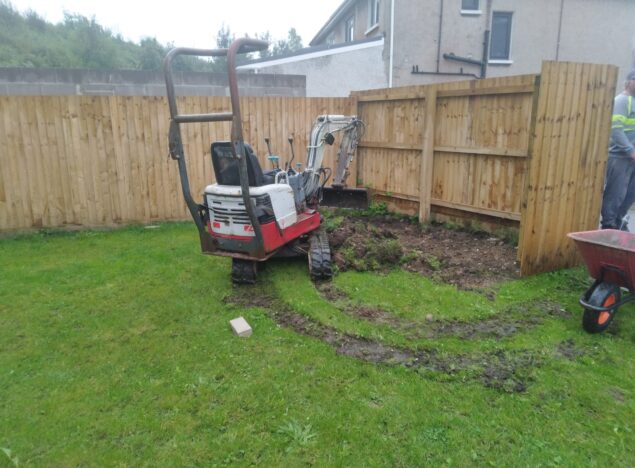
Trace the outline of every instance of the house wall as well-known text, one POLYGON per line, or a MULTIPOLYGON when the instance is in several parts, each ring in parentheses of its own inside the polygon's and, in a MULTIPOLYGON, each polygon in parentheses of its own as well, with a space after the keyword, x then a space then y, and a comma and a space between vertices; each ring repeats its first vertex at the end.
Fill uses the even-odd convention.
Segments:
MULTIPOLYGON (((491 29, 492 11, 513 12, 512 29, 511 60, 506 64, 488 63, 487 76, 491 77, 538 73, 544 60, 576 61, 592 63, 608 63, 619 67, 619 82, 632 67, 634 62, 633 52, 635 35, 635 0, 481 0, 480 15, 461 14, 461 0, 395 0, 395 23, 393 61, 393 86, 400 86, 459 80, 467 78, 444 75, 421 75, 412 73, 413 66, 418 66, 420 71, 459 73, 481 74, 478 66, 455 62, 442 58, 444 52, 481 61, 483 54, 484 31, 491 29), (441 31, 439 49, 439 26, 441 31)), ((389 75, 390 49, 390 24, 391 0, 381 0, 380 27, 370 34, 385 34, 383 61, 385 75, 389 75)), ((357 0, 349 10, 356 13, 355 39, 363 39, 368 21, 368 0, 357 0)), ((336 42, 344 41, 344 21, 350 15, 343 15, 342 20, 334 27, 336 42)))
MULTIPOLYGON (((417 1, 395 0, 395 29, 394 80, 395 86, 418 84, 459 79, 450 76, 418 75, 412 74, 412 65, 418 65, 420 70, 435 71, 438 42, 439 18, 443 2, 443 18, 441 24, 441 52, 481 60, 483 53, 484 30, 490 29, 492 11, 513 12, 512 27, 511 64, 488 64, 487 77, 505 76, 539 72, 543 60, 579 61, 593 63, 607 63, 619 66, 620 80, 633 65, 633 41, 635 34, 635 2, 627 0, 534 0, 530 1, 506 0, 481 0, 481 15, 466 15, 460 13, 460 0, 431 0, 417 1), (562 25, 559 39, 561 5, 562 9, 562 25)), ((480 73, 479 67, 450 61, 440 57, 439 70, 445 72, 457 72, 480 73)))
MULTIPOLYGON (((369 4, 368 0, 360 0, 352 5, 345 13, 342 18, 333 29, 332 33, 335 43, 341 43, 345 41, 345 26, 346 20, 352 16, 355 16, 354 40, 362 40, 377 35, 380 31, 386 28, 376 28, 370 31, 369 18, 369 4)), ((385 0, 379 5, 382 10, 386 9, 385 5, 390 3, 385 0)), ((385 17, 384 13, 380 11, 380 20, 385 17)), ((327 43, 326 40, 322 43, 327 43)))

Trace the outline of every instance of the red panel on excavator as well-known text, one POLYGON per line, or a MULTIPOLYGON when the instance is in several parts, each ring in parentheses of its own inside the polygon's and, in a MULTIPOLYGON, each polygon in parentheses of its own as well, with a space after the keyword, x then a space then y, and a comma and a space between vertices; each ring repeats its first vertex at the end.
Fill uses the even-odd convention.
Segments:
MULTIPOLYGON (((305 212, 300 214, 296 223, 282 231, 278 229, 275 221, 261 225, 261 228, 264 242, 265 252, 268 253, 272 252, 303 235, 308 233, 316 229, 320 226, 320 214, 317 212, 309 213, 305 212)), ((214 237, 229 239, 240 242, 252 243, 255 238, 252 236, 223 235, 212 231, 210 227, 209 231, 210 235, 214 237)))

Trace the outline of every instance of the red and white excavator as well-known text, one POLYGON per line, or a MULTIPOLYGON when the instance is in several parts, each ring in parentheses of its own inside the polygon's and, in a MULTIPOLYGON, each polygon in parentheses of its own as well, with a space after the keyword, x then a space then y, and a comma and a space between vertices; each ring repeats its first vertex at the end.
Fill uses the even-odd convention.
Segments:
POLYGON ((179 172, 184 198, 199 233, 202 252, 206 254, 232 257, 232 280, 236 283, 255 283, 258 263, 275 256, 287 256, 307 255, 310 275, 313 280, 329 279, 332 275, 331 256, 327 235, 321 227, 321 218, 318 208, 323 199, 331 206, 364 207, 368 205, 368 196, 365 190, 345 187, 349 166, 364 128, 363 124, 356 116, 322 115, 317 118, 311 131, 305 167, 292 167, 293 158, 282 168, 263 171, 250 145, 244 142, 236 72, 236 55, 266 49, 269 45, 261 40, 242 38, 233 42, 228 49, 202 49, 176 48, 170 51, 163 62, 171 118, 169 130, 169 149, 171 157, 178 162, 179 172), (180 55, 215 57, 227 56, 231 112, 185 115, 178 113, 171 63, 180 55), (205 187, 202 203, 195 202, 191 195, 180 129, 180 124, 200 122, 217 122, 232 121, 230 141, 212 142, 211 157, 217 183, 205 187), (342 135, 332 187, 325 186, 333 171, 322 166, 325 147, 334 143, 338 134, 342 135))

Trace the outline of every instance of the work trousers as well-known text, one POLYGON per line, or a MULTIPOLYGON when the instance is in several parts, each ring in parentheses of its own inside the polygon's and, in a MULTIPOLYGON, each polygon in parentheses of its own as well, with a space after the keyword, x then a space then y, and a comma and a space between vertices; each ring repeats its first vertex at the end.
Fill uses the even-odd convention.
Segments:
POLYGON ((635 199, 635 160, 629 157, 613 157, 609 156, 608 160, 607 169, 601 214, 602 218, 601 227, 607 229, 620 229, 622 220, 627 213, 635 199))

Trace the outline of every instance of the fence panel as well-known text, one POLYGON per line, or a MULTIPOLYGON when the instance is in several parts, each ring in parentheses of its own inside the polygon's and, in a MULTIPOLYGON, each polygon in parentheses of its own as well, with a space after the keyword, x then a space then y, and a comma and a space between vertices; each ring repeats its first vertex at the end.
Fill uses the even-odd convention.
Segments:
MULTIPOLYGON (((159 220, 185 219, 189 216, 182 196, 176 163, 168 158, 167 140, 169 113, 166 99, 161 97, 22 96, 0 98, 0 230, 71 226, 95 226, 159 220)), ((293 137, 297 162, 304 163, 309 132, 316 117, 322 114, 355 114, 355 100, 348 98, 317 98, 243 97, 241 103, 245 138, 254 148, 263 168, 270 167, 264 137, 270 138, 273 152, 282 156, 281 162, 289 161, 291 157, 288 138, 293 137)), ((229 140, 230 123, 182 124, 182 130, 192 192, 197 198, 206 185, 214 182, 210 146, 212 141, 229 140)), ((229 97, 180 97, 178 101, 180 113, 222 112, 230 108, 229 97)), ((336 152, 333 146, 326 151, 325 164, 333 168, 336 152)), ((353 163, 352 174, 357 172, 353 163)))

